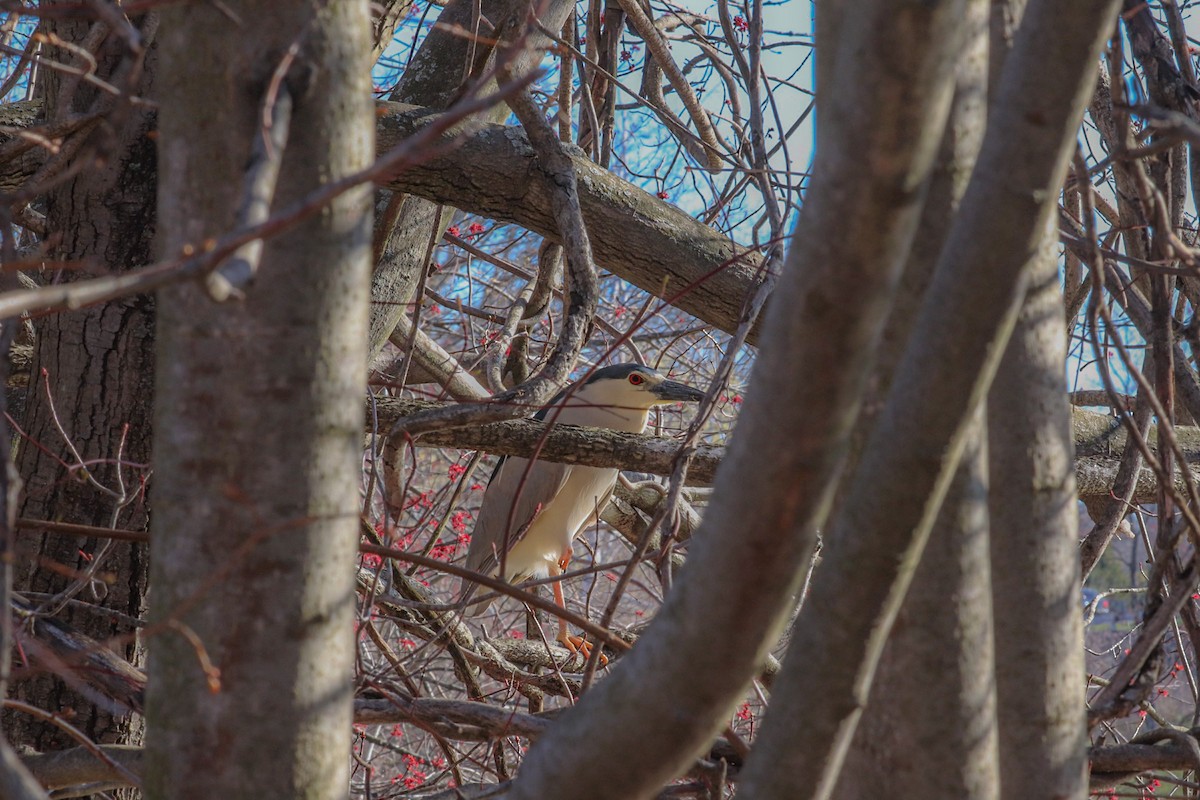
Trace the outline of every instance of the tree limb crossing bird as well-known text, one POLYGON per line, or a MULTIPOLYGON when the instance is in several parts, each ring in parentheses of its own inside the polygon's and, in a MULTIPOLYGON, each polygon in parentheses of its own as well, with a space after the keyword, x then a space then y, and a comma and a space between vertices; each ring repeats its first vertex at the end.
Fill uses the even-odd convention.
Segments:
MULTIPOLYGON (((522 457, 501 458, 488 484, 471 539, 465 567, 492 577, 502 573, 505 580, 515 584, 537 577, 557 577, 565 570, 571 557, 573 540, 596 519, 611 495, 620 470, 537 460, 532 465, 522 457)), ((701 400, 705 392, 669 379, 650 368, 634 364, 620 364, 595 370, 590 376, 568 387, 536 415, 536 419, 636 433, 644 432, 652 407, 701 400)), ((582 651, 586 657, 592 646, 581 637, 569 635, 565 620, 560 618, 557 640, 573 652, 582 651)), ((493 600, 487 599, 470 606, 470 614, 482 613, 493 600)), ((561 584, 553 583, 555 602, 565 610, 561 584)), ((464 592, 475 588, 464 583, 464 592)))

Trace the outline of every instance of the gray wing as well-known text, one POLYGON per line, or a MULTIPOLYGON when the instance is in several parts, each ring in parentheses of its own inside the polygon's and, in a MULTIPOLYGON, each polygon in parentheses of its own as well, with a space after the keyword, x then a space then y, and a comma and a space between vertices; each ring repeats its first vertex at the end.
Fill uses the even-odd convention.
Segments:
MULTIPOLYGON (((484 574, 491 574, 497 570, 501 548, 511 549, 537 513, 561 491, 570 473, 571 465, 538 460, 526 471, 529 462, 525 458, 509 457, 501 460, 492 476, 484 496, 471 539, 465 564, 465 568, 484 574), (511 532, 505 537, 511 521, 511 532)), ((478 604, 475 614, 486 608, 486 604, 478 604)))

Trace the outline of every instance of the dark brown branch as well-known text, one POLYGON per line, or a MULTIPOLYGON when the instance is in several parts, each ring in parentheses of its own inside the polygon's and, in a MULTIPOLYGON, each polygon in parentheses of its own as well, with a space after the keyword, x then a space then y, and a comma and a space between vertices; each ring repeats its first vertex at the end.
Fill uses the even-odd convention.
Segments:
POLYGON ((1170 733, 1157 737, 1161 740, 1156 743, 1140 741, 1105 747, 1093 747, 1088 754, 1091 767, 1090 790, 1095 791, 1112 787, 1141 773, 1151 771, 1172 771, 1195 770, 1198 764, 1196 730, 1186 732, 1180 731, 1160 731, 1155 733, 1170 733))
MULTIPOLYGON (((578 178, 580 203, 597 264, 662 299, 684 292, 673 305, 725 331, 735 331, 745 299, 760 283, 755 275, 763 259, 675 207, 626 182, 573 149, 572 160, 578 178)), ((398 175, 388 186, 501 221, 511 222, 555 240, 559 233, 550 210, 553 187, 535 167, 533 152, 521 131, 498 125, 485 125, 472 132, 452 155, 435 157, 398 175)), ((381 104, 377 132, 380 150, 400 140, 428 121, 428 110, 396 104, 381 104)), ((750 337, 751 344, 757 340, 757 327, 750 337)))
POLYGON ((497 705, 475 702, 412 697, 400 692, 388 691, 380 698, 359 698, 355 699, 354 720, 361 724, 381 724, 411 723, 436 730, 449 738, 478 741, 514 736, 535 738, 545 732, 551 725, 550 716, 524 714, 497 705))
POLYGON ((13 602, 16 614, 24 620, 24 632, 20 638, 24 649, 34 663, 41 668, 59 675, 75 689, 86 695, 95 695, 87 689, 95 690, 103 700, 111 700, 123 707, 140 713, 143 709, 145 674, 103 644, 73 629, 59 620, 30 614, 32 606, 16 597, 13 602))
MULTIPOLYGON (((550 461, 585 464, 668 476, 679 446, 670 439, 558 424, 546 435, 546 423, 529 420, 512 420, 503 422, 424 434, 416 440, 417 446, 437 446, 484 450, 495 454, 528 457, 537 452, 539 457, 550 461)), ((1080 498, 1107 497, 1111 493, 1126 439, 1126 432, 1112 417, 1075 408, 1072 414, 1076 452, 1076 471, 1080 498)), ((703 444, 695 455, 688 472, 688 485, 711 485, 724 452, 724 447, 703 444)), ((382 428, 399 416, 416 412, 431 405, 425 401, 389 399, 378 400, 379 423, 382 428)), ((1189 463, 1200 463, 1200 428, 1176 425, 1175 432, 1189 463)), ((1132 503, 1154 502, 1157 482, 1151 470, 1144 468, 1139 471, 1132 503)), ((1152 449, 1157 449, 1157 436, 1152 429, 1149 439, 1152 449)))
POLYGON ((1149 94, 1155 104, 1176 111, 1188 111, 1200 98, 1200 92, 1185 79, 1176 65, 1172 45, 1160 29, 1151 9, 1151 5, 1143 0, 1124 0, 1122 18, 1128 31, 1132 53, 1145 74, 1149 94))

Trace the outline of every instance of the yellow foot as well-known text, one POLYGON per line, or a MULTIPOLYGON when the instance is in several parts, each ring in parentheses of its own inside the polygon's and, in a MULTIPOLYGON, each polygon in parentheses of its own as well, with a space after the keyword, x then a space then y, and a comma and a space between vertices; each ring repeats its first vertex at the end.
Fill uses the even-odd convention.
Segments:
MULTIPOLYGON (((585 661, 590 658, 593 644, 587 641, 584 637, 569 635, 564 632, 558 637, 558 641, 567 649, 572 653, 581 653, 585 661)), ((600 666, 607 666, 609 659, 601 652, 599 659, 600 666)))

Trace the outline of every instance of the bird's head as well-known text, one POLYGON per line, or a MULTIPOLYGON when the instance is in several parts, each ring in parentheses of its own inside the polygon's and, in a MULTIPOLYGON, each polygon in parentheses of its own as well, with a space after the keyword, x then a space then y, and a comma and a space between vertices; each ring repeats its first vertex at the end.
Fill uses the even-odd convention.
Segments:
POLYGON ((574 399, 593 405, 647 410, 655 406, 668 405, 678 402, 697 402, 706 396, 703 391, 670 379, 651 368, 635 364, 620 364, 597 369, 588 377, 574 394, 574 399))

